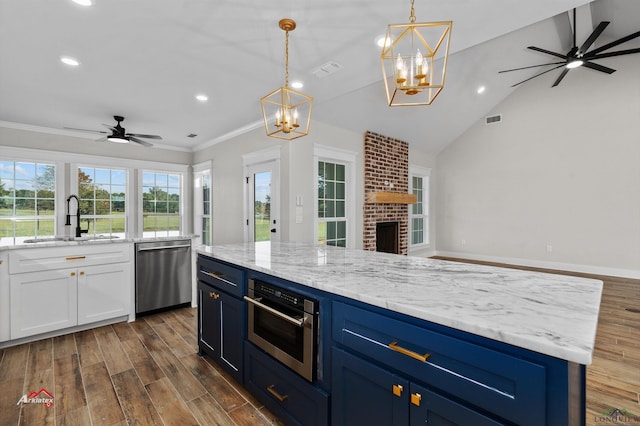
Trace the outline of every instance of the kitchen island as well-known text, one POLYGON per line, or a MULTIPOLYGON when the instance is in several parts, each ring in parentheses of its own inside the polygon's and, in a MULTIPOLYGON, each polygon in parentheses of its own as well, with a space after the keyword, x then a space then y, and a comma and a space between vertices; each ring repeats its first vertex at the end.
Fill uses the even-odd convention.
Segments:
MULTIPOLYGON (((444 407, 457 412, 464 423, 477 414, 489 424, 581 424, 584 420, 584 366, 591 363, 602 287, 601 281, 565 276, 300 243, 252 243, 200 247, 200 256, 240 268, 248 279, 272 279, 318 296, 324 303, 326 318, 321 317, 321 361, 319 367, 325 373, 319 387, 330 395, 333 424, 340 424, 359 419, 367 413, 356 410, 357 405, 368 400, 353 396, 358 379, 389 373, 406 381, 409 387, 422 386, 422 393, 411 392, 411 403, 417 406, 414 395, 429 395, 433 410, 444 407), (428 353, 413 365, 393 358, 402 355, 388 348, 390 342, 378 342, 394 334, 397 340, 409 347, 410 358, 428 348, 428 353)), ((414 414, 408 409, 399 416, 414 424, 414 414)))

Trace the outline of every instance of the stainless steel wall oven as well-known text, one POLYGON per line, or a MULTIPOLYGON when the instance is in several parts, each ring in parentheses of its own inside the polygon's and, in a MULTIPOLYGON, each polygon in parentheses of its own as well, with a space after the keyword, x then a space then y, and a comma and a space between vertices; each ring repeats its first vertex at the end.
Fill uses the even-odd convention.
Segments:
POLYGON ((258 280, 250 279, 248 293, 244 298, 248 303, 248 339, 253 343, 309 381, 316 379, 318 341, 319 302, 275 285, 258 280))

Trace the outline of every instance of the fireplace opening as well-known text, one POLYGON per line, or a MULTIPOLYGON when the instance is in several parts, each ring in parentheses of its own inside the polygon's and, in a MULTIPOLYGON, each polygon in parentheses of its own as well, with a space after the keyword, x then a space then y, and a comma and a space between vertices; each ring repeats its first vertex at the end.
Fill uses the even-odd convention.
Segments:
POLYGON ((399 240, 398 233, 399 223, 397 222, 380 222, 376 223, 376 251, 399 254, 399 240))

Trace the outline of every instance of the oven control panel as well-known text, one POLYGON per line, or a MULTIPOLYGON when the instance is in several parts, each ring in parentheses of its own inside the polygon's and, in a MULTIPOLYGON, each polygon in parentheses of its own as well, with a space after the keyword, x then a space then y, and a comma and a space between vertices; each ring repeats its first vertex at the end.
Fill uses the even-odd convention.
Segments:
POLYGON ((286 306, 303 311, 307 311, 309 306, 317 307, 317 301, 311 301, 303 296, 296 293, 271 284, 256 280, 249 280, 249 288, 253 290, 256 297, 261 297, 286 306))

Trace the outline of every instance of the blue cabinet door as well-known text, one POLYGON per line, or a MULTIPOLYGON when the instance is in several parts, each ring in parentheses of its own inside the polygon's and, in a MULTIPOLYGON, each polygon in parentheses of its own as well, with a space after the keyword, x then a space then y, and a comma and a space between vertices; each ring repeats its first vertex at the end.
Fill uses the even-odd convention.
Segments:
POLYGON ((336 426, 369 425, 387 425, 392 426, 409 424, 409 382, 403 378, 345 352, 339 349, 334 348, 332 354, 332 425, 336 426))
POLYGON ((244 302, 199 280, 198 287, 198 336, 200 353, 209 355, 224 369, 241 384, 242 377, 244 322, 244 302))
POLYGON ((220 324, 219 323, 220 345, 218 364, 231 374, 239 383, 242 383, 243 344, 244 320, 244 302, 221 291, 218 299, 220 324))
POLYGON ((467 425, 480 426, 499 426, 504 424, 485 416, 441 395, 438 394, 418 385, 412 383, 410 391, 410 426, 463 426, 467 425))
POLYGON ((198 285, 198 334, 199 350, 201 355, 205 353, 215 358, 219 357, 220 347, 220 336, 219 319, 220 317, 219 306, 216 295, 220 292, 214 288, 199 280, 198 285))

